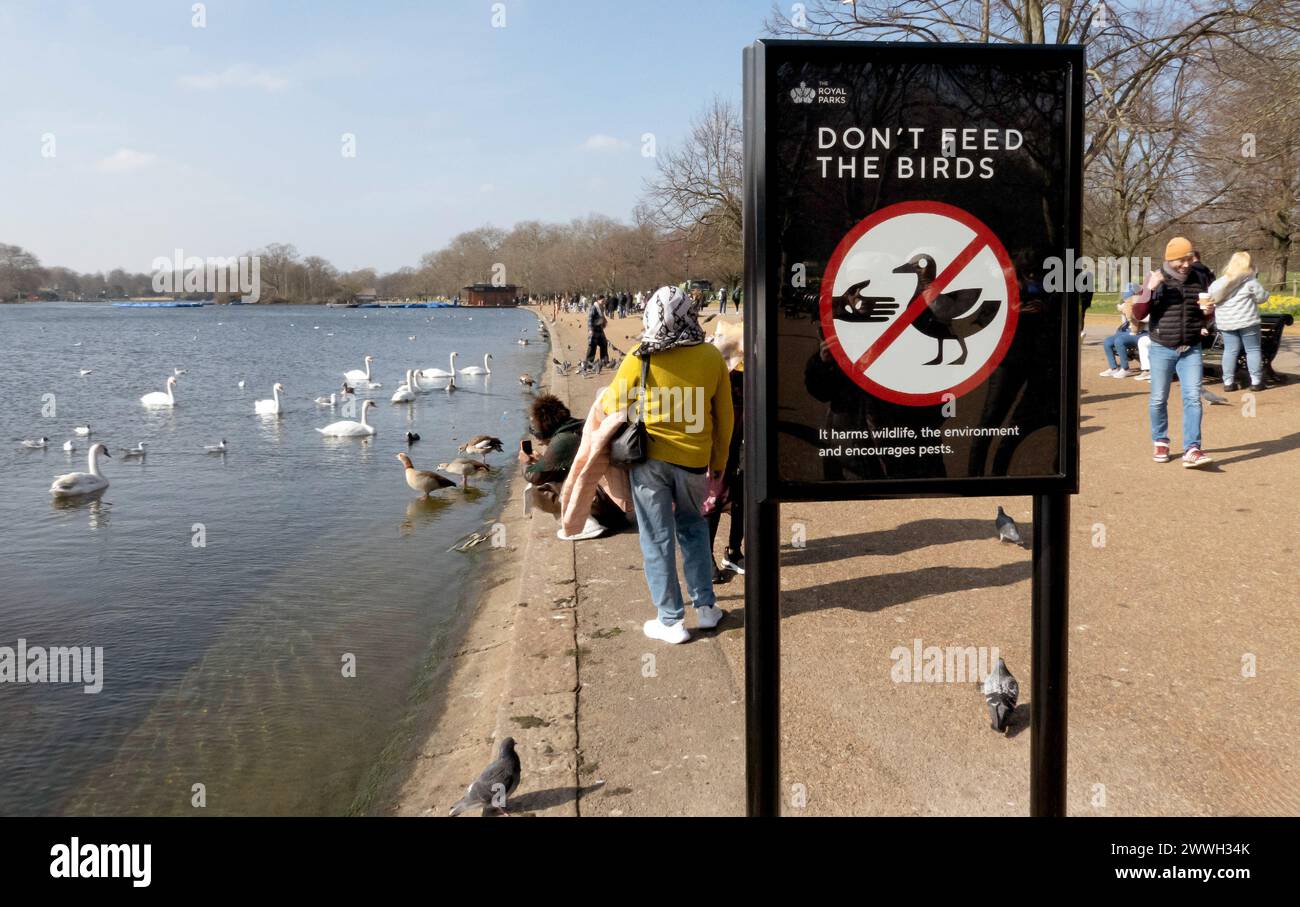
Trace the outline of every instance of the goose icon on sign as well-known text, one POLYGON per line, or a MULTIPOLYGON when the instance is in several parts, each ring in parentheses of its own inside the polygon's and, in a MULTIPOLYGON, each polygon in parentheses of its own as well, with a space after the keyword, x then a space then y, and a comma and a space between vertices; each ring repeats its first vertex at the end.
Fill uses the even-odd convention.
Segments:
POLYGON ((822 281, 821 324, 835 360, 851 379, 870 394, 892 402, 918 406, 942 403, 947 395, 961 396, 985 381, 1006 354, 1016 329, 1020 300, 1014 268, 1001 242, 986 225, 961 208, 938 202, 905 202, 885 207, 861 221, 840 242, 830 259, 822 281))

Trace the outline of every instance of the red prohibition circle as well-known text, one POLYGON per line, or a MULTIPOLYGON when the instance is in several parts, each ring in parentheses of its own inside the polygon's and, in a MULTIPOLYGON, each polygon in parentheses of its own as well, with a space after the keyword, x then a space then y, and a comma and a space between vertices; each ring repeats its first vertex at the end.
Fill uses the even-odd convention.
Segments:
POLYGON ((874 212, 854 226, 836 247, 827 266, 820 288, 820 320, 831 352, 838 365, 855 383, 874 396, 895 403, 914 406, 940 404, 947 393, 959 397, 981 384, 1003 359, 1014 336, 1019 314, 1019 296, 1015 270, 1005 249, 994 233, 982 222, 964 210, 945 203, 929 201, 912 201, 893 204, 874 212), (835 329, 833 314, 833 288, 842 262, 857 241, 871 229, 892 218, 911 213, 931 213, 952 219, 971 229, 994 254, 1002 268, 1007 294, 1007 318, 997 345, 987 361, 973 374, 953 387, 935 392, 919 394, 898 391, 873 381, 844 353, 835 329))

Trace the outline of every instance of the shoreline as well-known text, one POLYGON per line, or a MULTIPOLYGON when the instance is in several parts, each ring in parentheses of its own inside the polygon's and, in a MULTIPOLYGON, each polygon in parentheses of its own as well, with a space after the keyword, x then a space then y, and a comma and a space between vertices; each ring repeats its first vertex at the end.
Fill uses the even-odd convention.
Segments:
MULTIPOLYGON (((522 515, 525 482, 514 461, 514 450, 507 446, 509 479, 497 521, 504 526, 507 542, 500 551, 517 556, 497 558, 476 574, 472 588, 466 590, 458 621, 441 642, 434 642, 436 666, 420 683, 429 685, 426 699, 413 705, 406 719, 411 725, 410 736, 400 739, 398 763, 379 784, 382 794, 371 799, 367 815, 442 816, 489 760, 497 739, 513 735, 525 750, 527 736, 540 739, 534 745, 543 761, 552 761, 561 786, 546 794, 562 802, 570 780, 576 782, 576 737, 563 731, 576 726, 572 699, 576 694, 576 672, 563 671, 561 662, 571 660, 576 645, 572 635, 542 611, 545 589, 525 588, 529 577, 545 564, 546 534, 556 546, 565 545, 537 528, 545 524, 522 515), (555 658, 553 653, 532 651, 520 616, 534 601, 547 635, 557 636, 571 658, 555 658), (529 672, 521 659, 536 658, 536 674, 546 679, 541 692, 520 678, 529 672), (553 681, 547 664, 562 668, 553 681), (535 695, 550 697, 550 701, 528 701, 535 695)), ((538 391, 555 392, 550 362, 557 340, 553 334, 547 342, 547 358, 538 378, 538 391)), ((577 811, 535 796, 530 809, 571 815, 577 811)), ((540 308, 520 307, 533 313, 541 327, 547 324, 540 308)), ((531 802, 514 797, 511 809, 529 809, 531 802)), ((526 758, 531 771, 537 771, 537 761, 531 753, 526 758)))

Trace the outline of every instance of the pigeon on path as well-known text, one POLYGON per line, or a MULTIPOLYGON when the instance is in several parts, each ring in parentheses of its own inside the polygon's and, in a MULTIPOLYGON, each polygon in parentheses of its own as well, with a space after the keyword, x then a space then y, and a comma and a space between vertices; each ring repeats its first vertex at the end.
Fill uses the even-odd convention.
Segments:
POLYGON ((450 809, 449 816, 457 816, 469 809, 482 806, 485 813, 488 808, 495 808, 508 815, 505 808, 508 798, 518 787, 521 775, 521 764, 515 749, 515 740, 509 736, 500 743, 496 759, 488 765, 476 780, 468 786, 465 796, 450 809))
POLYGON ((1225 398, 1210 391, 1203 387, 1200 390, 1200 396, 1212 405, 1220 405, 1227 404, 1229 401, 1225 398))
POLYGON ((1017 525, 1013 519, 999 505, 995 524, 1000 541, 1009 541, 1019 545, 1023 543, 1017 525))
POLYGON ((1004 732, 1008 727, 1017 703, 1019 690, 1018 683, 1006 667, 1004 660, 999 658, 996 669, 985 680, 982 689, 988 705, 992 727, 995 731, 1004 732))

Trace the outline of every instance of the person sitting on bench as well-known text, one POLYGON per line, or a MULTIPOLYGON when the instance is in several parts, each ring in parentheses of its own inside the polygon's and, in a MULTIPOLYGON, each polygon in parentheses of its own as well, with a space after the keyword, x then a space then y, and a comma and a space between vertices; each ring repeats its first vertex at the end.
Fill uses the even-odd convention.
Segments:
POLYGON ((1127 368, 1128 350, 1138 348, 1140 334, 1145 333, 1145 329, 1138 323, 1131 320, 1131 299, 1139 294, 1140 289, 1136 283, 1129 283, 1122 292, 1121 319, 1118 329, 1103 341, 1103 346, 1110 368, 1100 373, 1100 377, 1128 378, 1138 373, 1127 368), (1129 303, 1130 308, 1125 309, 1124 303, 1129 303))

